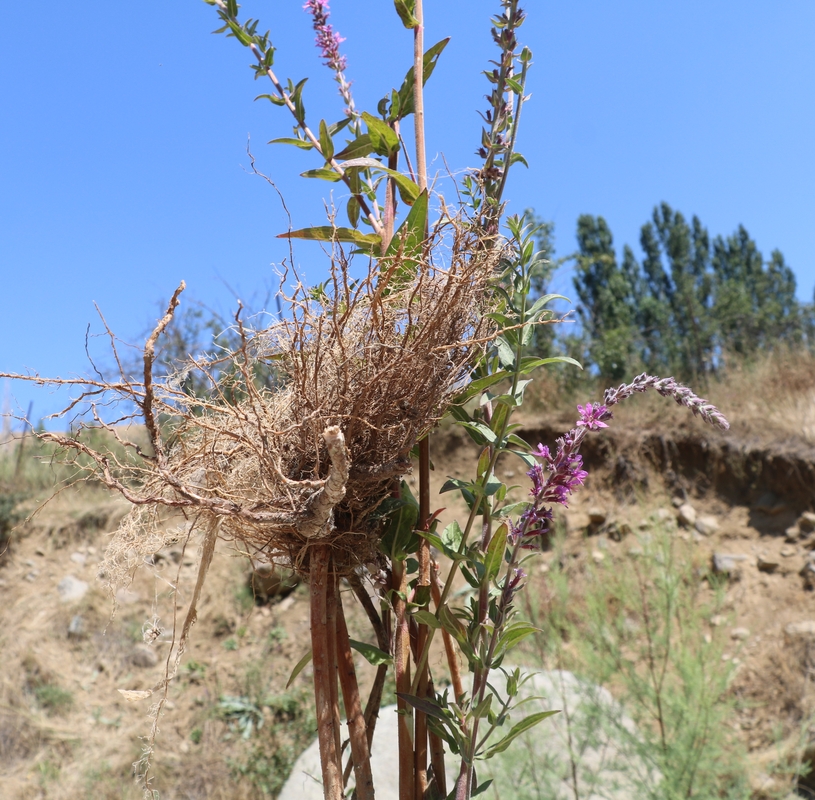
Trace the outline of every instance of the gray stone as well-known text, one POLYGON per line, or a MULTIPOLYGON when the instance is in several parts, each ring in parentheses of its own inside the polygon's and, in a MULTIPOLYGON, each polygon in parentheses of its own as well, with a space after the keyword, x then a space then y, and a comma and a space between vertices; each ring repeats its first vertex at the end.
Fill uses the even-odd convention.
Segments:
POLYGON ((697 518, 697 513, 694 507, 688 503, 684 503, 677 509, 677 518, 680 523, 681 524, 688 527, 693 527, 697 518))
POLYGON ((718 532, 720 526, 718 520, 714 517, 710 515, 703 515, 696 519, 694 526, 697 531, 704 536, 710 536, 718 532))
POLYGON ((779 551, 781 556, 787 558, 793 556, 797 553, 797 548, 791 545, 783 545, 779 551))
POLYGON ((725 575, 734 580, 740 580, 743 563, 749 558, 745 555, 735 554, 714 553, 713 558, 713 566, 714 572, 725 575))
POLYGON ((156 666, 158 662, 158 656, 155 650, 145 645, 136 645, 130 654, 129 660, 132 665, 142 668, 147 668, 156 666))
POLYGON ((804 512, 799 518, 797 524, 802 531, 809 532, 815 531, 815 513, 811 512, 804 512))
POLYGON ((668 509, 664 508, 660 508, 655 511, 652 516, 657 523, 662 523, 664 524, 672 521, 675 519, 675 515, 668 509))
POLYGON ((785 633, 788 637, 793 638, 815 639, 815 620, 807 620, 788 624, 785 628, 785 633))
POLYGON ((743 627, 739 627, 731 630, 730 635, 732 639, 742 641, 748 639, 750 635, 749 629, 743 627))
POLYGON ((88 587, 88 583, 78 579, 71 575, 68 575, 59 582, 57 589, 61 601, 66 603, 76 601, 82 598, 87 593, 88 587))
POLYGON ((85 566, 87 558, 86 555, 80 552, 75 552, 70 555, 70 560, 80 566, 85 566))
MULTIPOLYGON (((478 762, 478 782, 494 778, 494 787, 485 796, 512 798, 546 797, 552 800, 571 800, 575 795, 569 757, 570 748, 580 753, 577 778, 579 786, 592 786, 591 795, 580 795, 588 800, 632 800, 641 796, 640 787, 655 796, 662 776, 644 764, 637 754, 641 744, 636 728, 608 691, 564 671, 550 671, 537 674, 520 688, 520 697, 537 697, 513 712, 511 720, 492 737, 496 741, 524 716, 541 711, 567 709, 570 724, 568 730, 564 713, 546 719, 523 735, 506 751, 485 762, 478 762), (534 771, 523 767, 524 763, 535 763, 534 771), (630 775, 637 775, 637 786, 631 781, 630 775)), ((377 800, 399 800, 396 764, 397 718, 394 705, 380 711, 372 748, 372 769, 377 800)), ((323 800, 318 745, 316 740, 297 760, 278 800, 323 800)), ((448 792, 453 788, 459 762, 449 752, 446 759, 448 792)), ((505 688, 503 675, 493 672, 490 683, 503 695, 505 688)), ((342 739, 346 736, 343 723, 342 739)))
POLYGON ((84 620, 81 615, 75 615, 70 621, 67 632, 69 638, 81 638, 84 633, 84 620))
POLYGON ((811 561, 807 561, 799 573, 804 580, 804 588, 807 590, 811 590, 815 589, 815 564, 811 561))
POLYGON ((776 515, 785 511, 786 507, 774 493, 767 492, 760 497, 755 506, 756 510, 769 515, 776 515))

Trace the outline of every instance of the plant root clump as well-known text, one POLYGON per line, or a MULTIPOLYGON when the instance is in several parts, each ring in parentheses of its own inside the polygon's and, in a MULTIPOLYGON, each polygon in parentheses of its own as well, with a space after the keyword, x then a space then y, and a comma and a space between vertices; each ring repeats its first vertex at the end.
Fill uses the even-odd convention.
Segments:
MULTIPOLYGON (((132 568, 166 544, 188 538, 193 529, 216 530, 219 537, 238 542, 256 559, 286 564, 308 576, 310 547, 329 545, 335 570, 342 575, 376 559, 382 523, 375 510, 394 491, 396 479, 410 470, 410 452, 417 442, 434 426, 466 380, 474 360, 495 333, 487 308, 501 251, 477 250, 469 233, 454 224, 444 268, 397 254, 371 265, 365 278, 352 281, 349 264, 337 247, 332 254, 331 280, 314 291, 299 285, 288 301, 290 313, 263 330, 249 331, 236 316, 240 344, 223 358, 190 360, 183 371, 153 385, 148 372, 148 346, 145 350, 145 381, 135 389, 153 444, 137 489, 117 486, 135 505, 109 546, 104 568, 112 587, 125 582, 132 568), (192 397, 180 388, 193 369, 205 377, 210 388, 204 397, 192 397), (164 506, 183 510, 189 524, 166 531, 160 511, 164 506)), ((433 241, 425 244, 425 253, 440 249, 433 241)))

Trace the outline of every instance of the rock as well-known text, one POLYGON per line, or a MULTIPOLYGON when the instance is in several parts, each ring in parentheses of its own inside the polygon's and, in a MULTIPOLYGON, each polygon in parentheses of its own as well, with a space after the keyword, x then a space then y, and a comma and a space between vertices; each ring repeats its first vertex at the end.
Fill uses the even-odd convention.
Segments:
POLYGON ((57 589, 61 602, 72 602, 81 599, 86 593, 88 589, 88 583, 78 579, 71 575, 68 575, 58 584, 57 589))
POLYGON ((807 561, 799 573, 804 580, 804 588, 810 591, 815 589, 815 564, 811 561, 807 561))
POLYGON ((70 555, 70 560, 80 566, 85 566, 87 558, 86 555, 80 552, 75 552, 70 555))
POLYGON ((656 522, 664 524, 674 520, 675 516, 669 509, 661 508, 655 511, 652 516, 656 522))
POLYGON ((815 531, 815 513, 809 511, 802 513, 797 522, 798 527, 803 531, 808 533, 814 531, 815 531))
POLYGON ((773 573, 779 568, 779 562, 775 559, 773 559, 762 554, 757 557, 757 568, 761 571, 767 573, 773 573))
POLYGON ((70 621, 67 632, 69 638, 81 638, 84 633, 84 621, 81 615, 75 615, 70 621))
MULTIPOLYGON (((635 755, 640 738, 633 722, 607 690, 583 680, 569 672, 552 670, 536 674, 520 688, 520 697, 531 698, 513 712, 512 720, 494 733, 492 741, 496 741, 525 716, 537 712, 557 709, 569 711, 552 716, 521 736, 513 748, 477 765, 479 781, 494 779, 489 795, 504 798, 532 797, 575 798, 569 751, 581 753, 576 765, 578 786, 591 785, 591 792, 579 796, 610 800, 628 800, 645 795, 657 797, 661 776, 635 755), (529 763, 546 763, 546 769, 537 770, 519 769, 519 753, 528 752, 529 763), (609 724, 597 724, 600 714, 609 724)), ((377 800, 396 800, 399 796, 395 772, 397 725, 395 705, 380 709, 371 755, 373 777, 377 800)), ((322 800, 318 745, 315 741, 297 760, 277 800, 322 800)), ((456 759, 448 754, 447 790, 453 787, 458 766, 456 759)), ((506 679, 495 671, 489 680, 503 697, 506 679)), ((342 739, 347 736, 343 725, 342 739)))
POLYGON ((25 575, 25 580, 29 582, 35 582, 39 574, 39 570, 33 570, 25 575))
POLYGON ((726 622, 726 618, 722 615, 718 614, 710 617, 710 625, 716 627, 720 626, 726 622))
POLYGON ((743 563, 748 559, 747 555, 735 554, 713 553, 713 568, 716 573, 725 575, 734 580, 739 580, 741 576, 743 563))
POLYGON ((588 515, 590 523, 596 525, 600 525, 606 522, 607 518, 607 513, 601 509, 596 507, 588 509, 588 515))
POLYGON ((592 558, 596 564, 602 563, 605 559, 605 554, 599 550, 595 550, 591 552, 592 558))
POLYGON ((793 556, 797 553, 797 548, 791 545, 785 545, 780 548, 779 552, 781 556, 786 558, 793 556))
POLYGON ((785 541, 788 543, 793 543, 798 541, 801 536, 801 529, 796 525, 788 527, 785 531, 785 541))
POLYGON ((677 509, 677 518, 680 523, 685 526, 690 527, 694 526, 697 518, 697 513, 694 507, 688 503, 684 503, 677 509))
POLYGON ((258 603, 267 603, 271 598, 286 597, 299 584, 300 580, 296 573, 292 571, 268 562, 252 561, 253 571, 250 575, 248 585, 258 603))
POLYGON ((791 638, 815 639, 815 620, 806 620, 800 622, 788 624, 785 628, 785 634, 791 638))
POLYGON ((158 662, 158 656, 155 650, 144 645, 136 645, 133 649, 128 659, 132 665, 143 668, 147 668, 156 666, 158 662))
POLYGON ((677 509, 682 506, 685 502, 685 498, 678 496, 672 497, 672 505, 677 509))
POLYGON ((739 627, 731 630, 730 635, 732 639, 737 640, 743 641, 749 638, 750 633, 749 629, 743 627, 739 627))
POLYGON ((608 528, 608 534, 609 538, 616 542, 620 542, 625 537, 632 533, 632 528, 630 524, 626 522, 619 523, 617 522, 612 522, 608 528))
POLYGON ((696 519, 694 526, 697 531, 704 536, 710 536, 718 532, 720 526, 718 520, 714 517, 710 515, 703 515, 696 519))

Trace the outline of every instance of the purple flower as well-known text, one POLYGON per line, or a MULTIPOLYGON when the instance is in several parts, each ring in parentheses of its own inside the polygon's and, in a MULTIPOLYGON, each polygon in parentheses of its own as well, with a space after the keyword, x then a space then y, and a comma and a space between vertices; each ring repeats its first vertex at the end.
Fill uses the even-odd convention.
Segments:
POLYGON ((339 46, 345 39, 336 32, 328 22, 329 12, 329 3, 325 0, 308 0, 302 8, 312 14, 313 20, 313 27, 316 33, 315 41, 320 51, 325 64, 338 73, 343 72, 348 65, 345 56, 340 54, 339 46))
POLYGON ((597 404, 593 406, 590 402, 584 406, 578 405, 577 407, 580 414, 580 419, 576 423, 578 427, 585 427, 590 430, 596 430, 609 427, 603 420, 610 417, 610 413, 605 405, 601 405, 597 404))

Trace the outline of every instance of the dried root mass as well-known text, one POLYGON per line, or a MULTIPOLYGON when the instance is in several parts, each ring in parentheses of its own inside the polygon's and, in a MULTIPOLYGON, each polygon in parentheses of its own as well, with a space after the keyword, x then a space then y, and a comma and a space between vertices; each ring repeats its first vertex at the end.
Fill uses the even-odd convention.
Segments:
MULTIPOLYGON (((154 341, 171 320, 179 292, 145 348, 143 381, 122 381, 106 388, 137 404, 152 441, 153 454, 146 454, 135 480, 124 477, 121 464, 76 440, 51 434, 45 435, 84 453, 104 482, 122 492, 135 505, 109 547, 105 569, 113 586, 126 581, 131 568, 174 538, 187 538, 192 528, 216 529, 221 537, 238 541, 255 557, 288 563, 307 575, 310 546, 329 544, 336 570, 348 571, 375 557, 380 524, 374 511, 394 487, 394 480, 410 469, 410 451, 437 421, 466 380, 473 363, 495 331, 485 314, 500 252, 481 249, 460 226, 450 225, 445 232, 451 241, 444 266, 411 261, 398 255, 372 265, 363 280, 351 280, 350 266, 338 248, 332 254, 331 279, 317 291, 299 287, 288 300, 290 312, 264 330, 251 331, 236 317, 236 348, 217 360, 193 359, 180 374, 154 381, 152 371, 154 341), (191 524, 173 531, 164 529, 162 508, 183 510, 191 524), (192 370, 209 385, 203 396, 193 396, 182 389, 192 370)), ((441 241, 430 241, 424 252, 440 252, 441 241)))

